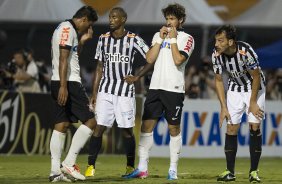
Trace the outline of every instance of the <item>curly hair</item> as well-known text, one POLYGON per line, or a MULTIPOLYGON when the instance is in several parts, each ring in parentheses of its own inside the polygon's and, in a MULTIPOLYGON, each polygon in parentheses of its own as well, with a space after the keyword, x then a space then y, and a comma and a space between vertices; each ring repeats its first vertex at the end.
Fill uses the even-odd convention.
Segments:
POLYGON ((166 8, 162 9, 162 12, 164 16, 165 17, 169 15, 171 15, 175 16, 178 20, 183 19, 182 25, 185 21, 186 17, 185 8, 181 5, 177 3, 173 3, 175 4, 169 4, 166 8))

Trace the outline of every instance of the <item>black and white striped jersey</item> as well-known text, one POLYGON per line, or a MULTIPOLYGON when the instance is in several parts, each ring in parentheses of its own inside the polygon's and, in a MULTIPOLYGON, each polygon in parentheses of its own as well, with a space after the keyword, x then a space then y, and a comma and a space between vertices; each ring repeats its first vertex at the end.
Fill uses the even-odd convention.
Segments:
POLYGON ((254 70, 258 68, 259 68, 261 78, 260 89, 265 86, 265 78, 263 73, 260 68, 257 55, 249 44, 241 41, 237 41, 239 42, 236 42, 237 47, 237 51, 234 55, 230 56, 223 54, 219 54, 214 48, 214 51, 212 55, 212 60, 214 73, 219 74, 221 74, 223 68, 227 71, 229 75, 228 86, 228 90, 240 92, 247 92, 251 91, 252 79, 253 81, 251 74, 247 71, 250 70, 254 70))
POLYGON ((103 62, 103 72, 101 80, 99 86, 99 92, 107 93, 119 96, 134 97, 135 91, 134 84, 129 84, 123 79, 127 75, 132 75, 132 68, 134 59, 134 55, 138 52, 146 59, 146 54, 149 48, 142 38, 137 35, 133 33, 128 31, 124 37, 117 39, 112 36, 110 32, 100 35, 96 50, 95 59, 103 62))

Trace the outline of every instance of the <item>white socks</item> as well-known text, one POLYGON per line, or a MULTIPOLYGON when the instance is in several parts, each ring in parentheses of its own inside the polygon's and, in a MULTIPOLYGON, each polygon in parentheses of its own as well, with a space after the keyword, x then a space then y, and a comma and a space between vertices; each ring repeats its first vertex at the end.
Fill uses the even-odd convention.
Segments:
POLYGON ((153 143, 153 133, 142 133, 142 131, 140 135, 139 148, 139 162, 138 169, 141 171, 147 171, 148 169, 149 156, 149 152, 152 147, 153 143))
POLYGON ((72 166, 75 164, 77 156, 80 151, 86 143, 90 136, 92 135, 93 131, 85 125, 82 124, 76 131, 72 139, 72 142, 68 153, 64 161, 64 164, 71 167, 72 166))
POLYGON ((177 167, 180 153, 182 146, 182 137, 180 133, 179 135, 178 135, 174 137, 170 136, 170 145, 169 143, 170 151, 170 166, 169 170, 172 170, 177 172, 177 167))
POLYGON ((61 157, 65 142, 66 134, 64 133, 62 133, 56 130, 53 130, 50 142, 51 161, 51 175, 61 174, 60 165, 61 161, 61 157))

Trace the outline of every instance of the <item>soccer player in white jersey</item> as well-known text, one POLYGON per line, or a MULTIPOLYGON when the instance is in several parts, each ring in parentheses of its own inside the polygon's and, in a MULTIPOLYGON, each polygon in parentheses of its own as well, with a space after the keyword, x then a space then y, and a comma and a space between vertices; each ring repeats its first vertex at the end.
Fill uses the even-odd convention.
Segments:
MULTIPOLYGON (((127 18, 127 13, 121 7, 115 7, 110 11, 109 20, 110 31, 100 36, 97 46, 95 57, 98 61, 95 77, 93 84, 93 94, 91 101, 95 110, 95 115, 97 122, 97 126, 90 140, 89 149, 88 166, 84 176, 90 177, 94 176, 96 160, 102 144, 102 136, 107 127, 112 127, 114 120, 116 120, 118 127, 122 129, 122 132, 127 160, 126 171, 125 176, 134 170, 135 154, 135 140, 133 132, 133 128, 135 124, 135 93, 134 84, 126 81, 132 74, 133 61, 136 53, 140 53, 145 60, 149 48, 139 36, 129 31, 124 28, 127 18)), ((138 74, 139 77, 143 76, 151 67, 153 65, 147 64, 138 74)))
POLYGON ((73 178, 80 180, 85 180, 85 178, 74 165, 79 152, 92 134, 96 124, 93 113, 88 109, 89 101, 84 88, 81 82, 79 61, 78 57, 81 52, 82 47, 86 41, 92 38, 93 31, 92 28, 93 23, 98 19, 96 11, 92 8, 88 6, 84 6, 76 12, 72 19, 61 22, 52 35, 52 67, 51 90, 51 95, 55 102, 54 109, 55 115, 54 128, 50 142, 51 160, 51 172, 49 178, 50 182, 65 181, 70 181, 64 174, 69 175, 73 178), (67 129, 70 123, 76 122, 79 120, 83 123, 76 131, 73 137, 71 145, 68 153, 60 169, 61 161, 61 157, 65 141, 67 129))
POLYGON ((236 30, 234 26, 228 25, 219 27, 215 34, 215 49, 212 56, 213 67, 215 74, 215 83, 216 89, 221 106, 220 121, 220 128, 225 118, 227 122, 227 128, 225 140, 225 150, 227 169, 216 180, 225 182, 232 181, 236 179, 234 171, 237 148, 237 135, 243 113, 246 112, 248 119, 250 131, 250 140, 249 147, 251 160, 251 164, 249 174, 249 181, 253 183, 260 182, 260 178, 258 176, 258 165, 261 154, 262 139, 260 129, 260 125, 264 117, 265 99, 265 79, 258 62, 258 57, 250 45, 244 42, 236 40, 236 30), (229 74, 229 84, 226 98, 221 74, 224 68, 229 74))
POLYGON ((184 96, 184 88, 185 84, 184 79, 184 70, 189 58, 191 55, 194 48, 194 40, 192 36, 184 32, 182 27, 186 16, 184 7, 179 4, 171 4, 162 10, 163 14, 166 20, 166 26, 164 26, 153 36, 152 45, 146 56, 147 60, 151 61, 155 61, 154 69, 149 90, 147 96, 144 106, 143 122, 141 128, 139 148, 139 163, 138 168, 127 177, 130 178, 146 178, 148 175, 148 169, 149 151, 153 144, 153 130, 159 119, 163 114, 168 123, 168 125, 170 136, 170 166, 168 170, 168 175, 167 179, 172 180, 177 180, 177 167, 182 144, 182 140, 180 126, 184 96))

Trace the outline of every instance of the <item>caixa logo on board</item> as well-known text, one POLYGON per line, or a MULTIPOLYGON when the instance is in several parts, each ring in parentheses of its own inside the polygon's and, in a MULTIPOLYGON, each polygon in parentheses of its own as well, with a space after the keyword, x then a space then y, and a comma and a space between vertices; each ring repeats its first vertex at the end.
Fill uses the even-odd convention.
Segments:
POLYGON ((109 53, 105 53, 105 60, 108 62, 112 62, 125 63, 129 63, 130 58, 129 56, 123 55, 119 53, 113 53, 115 54, 109 53))
MULTIPOLYGON (((214 112, 210 111, 205 112, 191 111, 193 112, 184 111, 182 117, 181 128, 182 140, 183 146, 197 147, 214 146, 223 146, 225 137, 225 129, 219 129, 219 112, 214 112)), ((272 146, 277 147, 282 146, 282 138, 281 133, 282 125, 282 113, 278 112, 270 112, 266 112, 265 117, 261 125, 262 141, 262 146, 272 146)), ((154 143, 159 146, 169 146, 170 135, 166 125, 167 124, 166 120, 162 117, 154 130, 154 143)), ((249 134, 249 127, 247 121, 247 116, 245 113, 242 118, 242 122, 240 128, 238 132, 238 142, 239 146, 248 146, 250 137, 249 134)))

